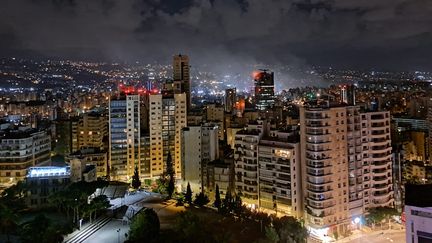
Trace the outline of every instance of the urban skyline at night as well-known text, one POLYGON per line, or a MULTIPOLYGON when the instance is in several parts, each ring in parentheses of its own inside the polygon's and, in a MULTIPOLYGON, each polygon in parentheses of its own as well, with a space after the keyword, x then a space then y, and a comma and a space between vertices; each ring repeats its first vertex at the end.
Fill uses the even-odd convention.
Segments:
POLYGON ((432 70, 430 65, 432 50, 432 4, 425 0, 374 0, 368 1, 342 0, 124 0, 5 0, 0 8, 0 242, 95 243, 217 242, 324 243, 393 242, 432 243, 432 70))

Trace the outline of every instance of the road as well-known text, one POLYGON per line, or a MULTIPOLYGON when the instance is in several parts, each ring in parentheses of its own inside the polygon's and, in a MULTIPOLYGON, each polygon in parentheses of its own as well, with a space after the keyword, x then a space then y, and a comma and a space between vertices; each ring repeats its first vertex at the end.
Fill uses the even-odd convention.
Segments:
POLYGON ((364 232, 360 234, 351 236, 342 240, 336 242, 341 243, 396 243, 405 242, 405 231, 403 230, 391 230, 389 231, 374 231, 366 233, 364 232))

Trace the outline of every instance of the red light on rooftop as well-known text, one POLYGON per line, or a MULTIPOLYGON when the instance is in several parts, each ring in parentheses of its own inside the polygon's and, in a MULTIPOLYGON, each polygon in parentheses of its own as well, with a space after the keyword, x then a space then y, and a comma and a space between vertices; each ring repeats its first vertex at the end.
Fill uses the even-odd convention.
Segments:
POLYGON ((260 77, 261 73, 262 72, 257 71, 253 71, 252 76, 254 79, 258 79, 260 77))

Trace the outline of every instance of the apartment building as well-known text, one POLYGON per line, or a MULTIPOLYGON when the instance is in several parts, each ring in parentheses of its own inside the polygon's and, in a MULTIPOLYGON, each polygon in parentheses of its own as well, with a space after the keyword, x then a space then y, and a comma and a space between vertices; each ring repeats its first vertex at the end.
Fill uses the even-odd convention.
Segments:
POLYGON ((5 187, 9 186, 25 178, 28 168, 34 166, 49 165, 51 162, 50 154, 51 148, 51 139, 47 131, 27 128, 25 127, 14 129, 8 129, 0 131, 0 186, 5 187))
POLYGON ((154 94, 150 95, 149 102, 150 112, 149 116, 150 134, 150 166, 151 170, 150 173, 151 177, 156 177, 161 175, 166 168, 166 159, 169 152, 173 159, 174 168, 177 178, 181 178, 181 129, 187 126, 187 97, 185 93, 177 94, 168 91, 163 94, 154 94))
POLYGON ((352 222, 357 218, 363 217, 368 208, 393 205, 392 169, 391 154, 390 124, 390 116, 388 112, 374 112, 362 111, 358 106, 336 105, 331 104, 324 103, 307 104, 300 109, 302 162, 303 180, 303 187, 306 223, 313 229, 315 234, 330 235, 336 232, 343 234, 352 226, 352 222))

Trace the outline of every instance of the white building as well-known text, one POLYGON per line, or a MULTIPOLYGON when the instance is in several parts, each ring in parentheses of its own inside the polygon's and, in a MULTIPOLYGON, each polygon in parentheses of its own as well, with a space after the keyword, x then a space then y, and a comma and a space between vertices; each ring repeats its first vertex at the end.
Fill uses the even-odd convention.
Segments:
POLYGON ((168 93, 166 94, 152 94, 149 99, 150 115, 149 123, 150 127, 150 169, 151 167, 150 173, 151 177, 156 177, 161 175, 166 168, 166 158, 169 152, 170 152, 173 159, 174 170, 177 178, 181 178, 181 129, 187 126, 187 98, 185 93, 177 94, 168 93))
POLYGON ((190 126, 182 129, 182 176, 183 186, 186 186, 189 181, 192 191, 197 192, 208 190, 210 180, 208 170, 208 163, 218 159, 219 148, 218 137, 218 126, 210 124, 204 124, 200 126, 190 126))
POLYGON ((332 105, 326 104, 305 105, 300 110, 303 176, 304 180, 303 187, 305 200, 306 222, 313 230, 312 234, 332 236, 334 232, 342 234, 348 230, 356 220, 364 215, 369 207, 393 206, 392 170, 390 128, 390 116, 388 112, 362 112, 358 106, 332 105))

